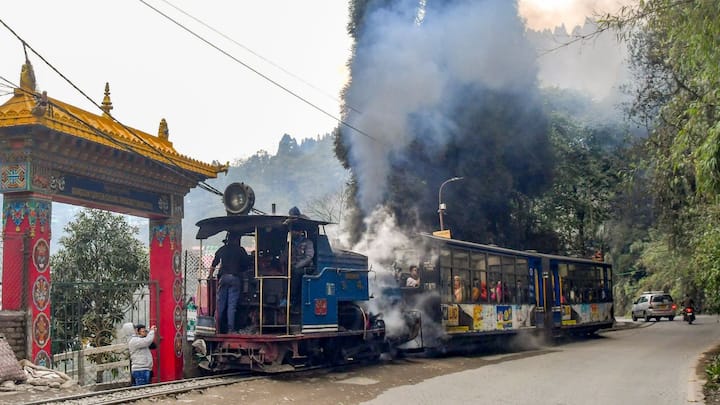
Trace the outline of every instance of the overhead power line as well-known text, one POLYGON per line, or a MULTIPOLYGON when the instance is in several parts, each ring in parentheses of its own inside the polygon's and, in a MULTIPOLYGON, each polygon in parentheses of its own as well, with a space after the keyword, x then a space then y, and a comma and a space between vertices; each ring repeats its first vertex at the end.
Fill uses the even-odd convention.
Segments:
MULTIPOLYGON (((308 86, 336 102, 340 103, 341 100, 329 93, 299 76, 293 73, 269 59, 256 52, 239 42, 215 28, 166 0, 160 0, 164 3, 191 19, 245 50, 255 56, 283 72, 308 86)), ((351 109, 357 113, 361 113, 360 111, 349 105, 345 104, 347 108, 351 109)))
POLYGON ((290 89, 286 87, 239 59, 204 37, 184 25, 150 4, 144 0, 137 0, 176 25, 198 39, 231 59, 272 84, 303 102, 318 111, 336 121, 340 124, 355 131, 360 134, 379 143, 385 144, 387 143, 369 134, 336 116, 298 94, 290 89))
MULTIPOLYGON (((84 125, 97 135, 107 140, 122 149, 134 154, 141 155, 135 149, 128 145, 124 144, 115 138, 105 133, 101 130, 84 120, 61 105, 48 100, 48 105, 66 114, 70 117, 84 125)), ((197 181, 197 179, 186 174, 183 169, 178 166, 181 171, 174 170, 175 166, 169 166, 163 162, 159 162, 160 164, 165 166, 177 174, 179 174, 184 177, 197 181)), ((213 187, 208 185, 203 182, 198 182, 199 187, 216 194, 222 195, 223 194, 213 187)), ((36 98, 37 98, 37 95, 18 86, 17 87, 22 91, 36 98)), ((159 151, 154 148, 153 149, 166 159, 170 159, 159 151)), ((139 136, 130 129, 130 131, 134 136, 139 137, 139 136)), ((1 80, 9 81, 7 79, 0 75, 1 80)))
MULTIPOLYGON (((216 189, 212 186, 197 178, 188 174, 186 170, 179 166, 175 160, 137 134, 133 129, 128 127, 113 116, 108 112, 105 113, 115 122, 120 125, 127 131, 167 161, 166 163, 160 162, 177 174, 186 178, 191 179, 198 184, 199 187, 221 196, 223 193, 216 189)), ((57 69, 22 38, 0 18, 0 23, 4 26, 22 43, 25 48, 30 50, 48 66, 96 107, 102 111, 101 106, 91 98, 68 78, 57 69)), ((103 136, 108 136, 98 129, 88 123, 82 122, 97 133, 103 136)), ((139 152, 131 148, 128 150, 139 155, 139 152)), ((11 84, 12 82, 4 78, 2 79, 11 84)), ((20 88, 20 86, 15 87, 20 88)))

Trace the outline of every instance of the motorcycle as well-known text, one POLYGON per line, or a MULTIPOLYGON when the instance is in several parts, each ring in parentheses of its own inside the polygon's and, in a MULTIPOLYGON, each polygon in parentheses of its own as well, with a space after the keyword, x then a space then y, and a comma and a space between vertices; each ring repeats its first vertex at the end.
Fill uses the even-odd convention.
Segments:
POLYGON ((692 324, 695 319, 695 312, 693 307, 685 307, 683 311, 683 320, 687 322, 689 323, 687 324, 692 324))

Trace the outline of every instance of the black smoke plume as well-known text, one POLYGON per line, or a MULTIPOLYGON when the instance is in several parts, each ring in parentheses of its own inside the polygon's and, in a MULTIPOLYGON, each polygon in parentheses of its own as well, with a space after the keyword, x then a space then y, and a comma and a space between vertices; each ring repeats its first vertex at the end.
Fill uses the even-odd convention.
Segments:
MULTIPOLYGON (((345 110, 344 121, 363 131, 366 136, 344 126, 339 127, 336 153, 353 175, 354 194, 358 216, 363 219, 380 207, 391 210, 401 227, 430 231, 438 229, 438 192, 443 180, 462 175, 464 180, 446 185, 442 197, 447 206, 445 224, 457 238, 521 248, 531 239, 539 239, 531 206, 532 197, 541 193, 550 185, 553 159, 548 139, 548 119, 543 112, 538 91, 536 53, 525 37, 525 29, 514 1, 502 0, 445 1, 375 0, 355 0, 351 5, 349 30, 356 40, 351 64, 351 80, 344 92, 345 110)), ((362 231, 362 222, 356 217, 356 239, 362 231)))

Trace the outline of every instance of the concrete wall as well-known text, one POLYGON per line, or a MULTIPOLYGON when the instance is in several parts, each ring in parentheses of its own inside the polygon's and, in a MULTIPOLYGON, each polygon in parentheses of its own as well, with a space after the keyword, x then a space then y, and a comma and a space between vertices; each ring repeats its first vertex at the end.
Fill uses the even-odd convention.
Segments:
POLYGON ((4 337, 14 352, 18 360, 25 359, 27 355, 26 324, 25 312, 13 311, 0 311, 0 335, 4 336, 4 337))

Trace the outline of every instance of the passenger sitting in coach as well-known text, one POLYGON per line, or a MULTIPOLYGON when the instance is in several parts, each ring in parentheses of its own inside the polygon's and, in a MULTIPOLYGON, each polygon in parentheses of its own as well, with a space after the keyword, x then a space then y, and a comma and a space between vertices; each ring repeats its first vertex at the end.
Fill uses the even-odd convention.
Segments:
POLYGON ((418 266, 414 265, 411 265, 409 269, 410 273, 406 281, 406 287, 419 287, 420 285, 420 279, 418 271, 418 266))
POLYGON ((454 300, 456 303, 460 303, 464 301, 464 286, 462 280, 460 276, 454 276, 453 293, 454 300))
POLYGON ((471 297, 473 302, 486 302, 488 297, 487 296, 487 287, 485 282, 480 280, 476 278, 473 283, 473 289, 472 287, 471 297))

